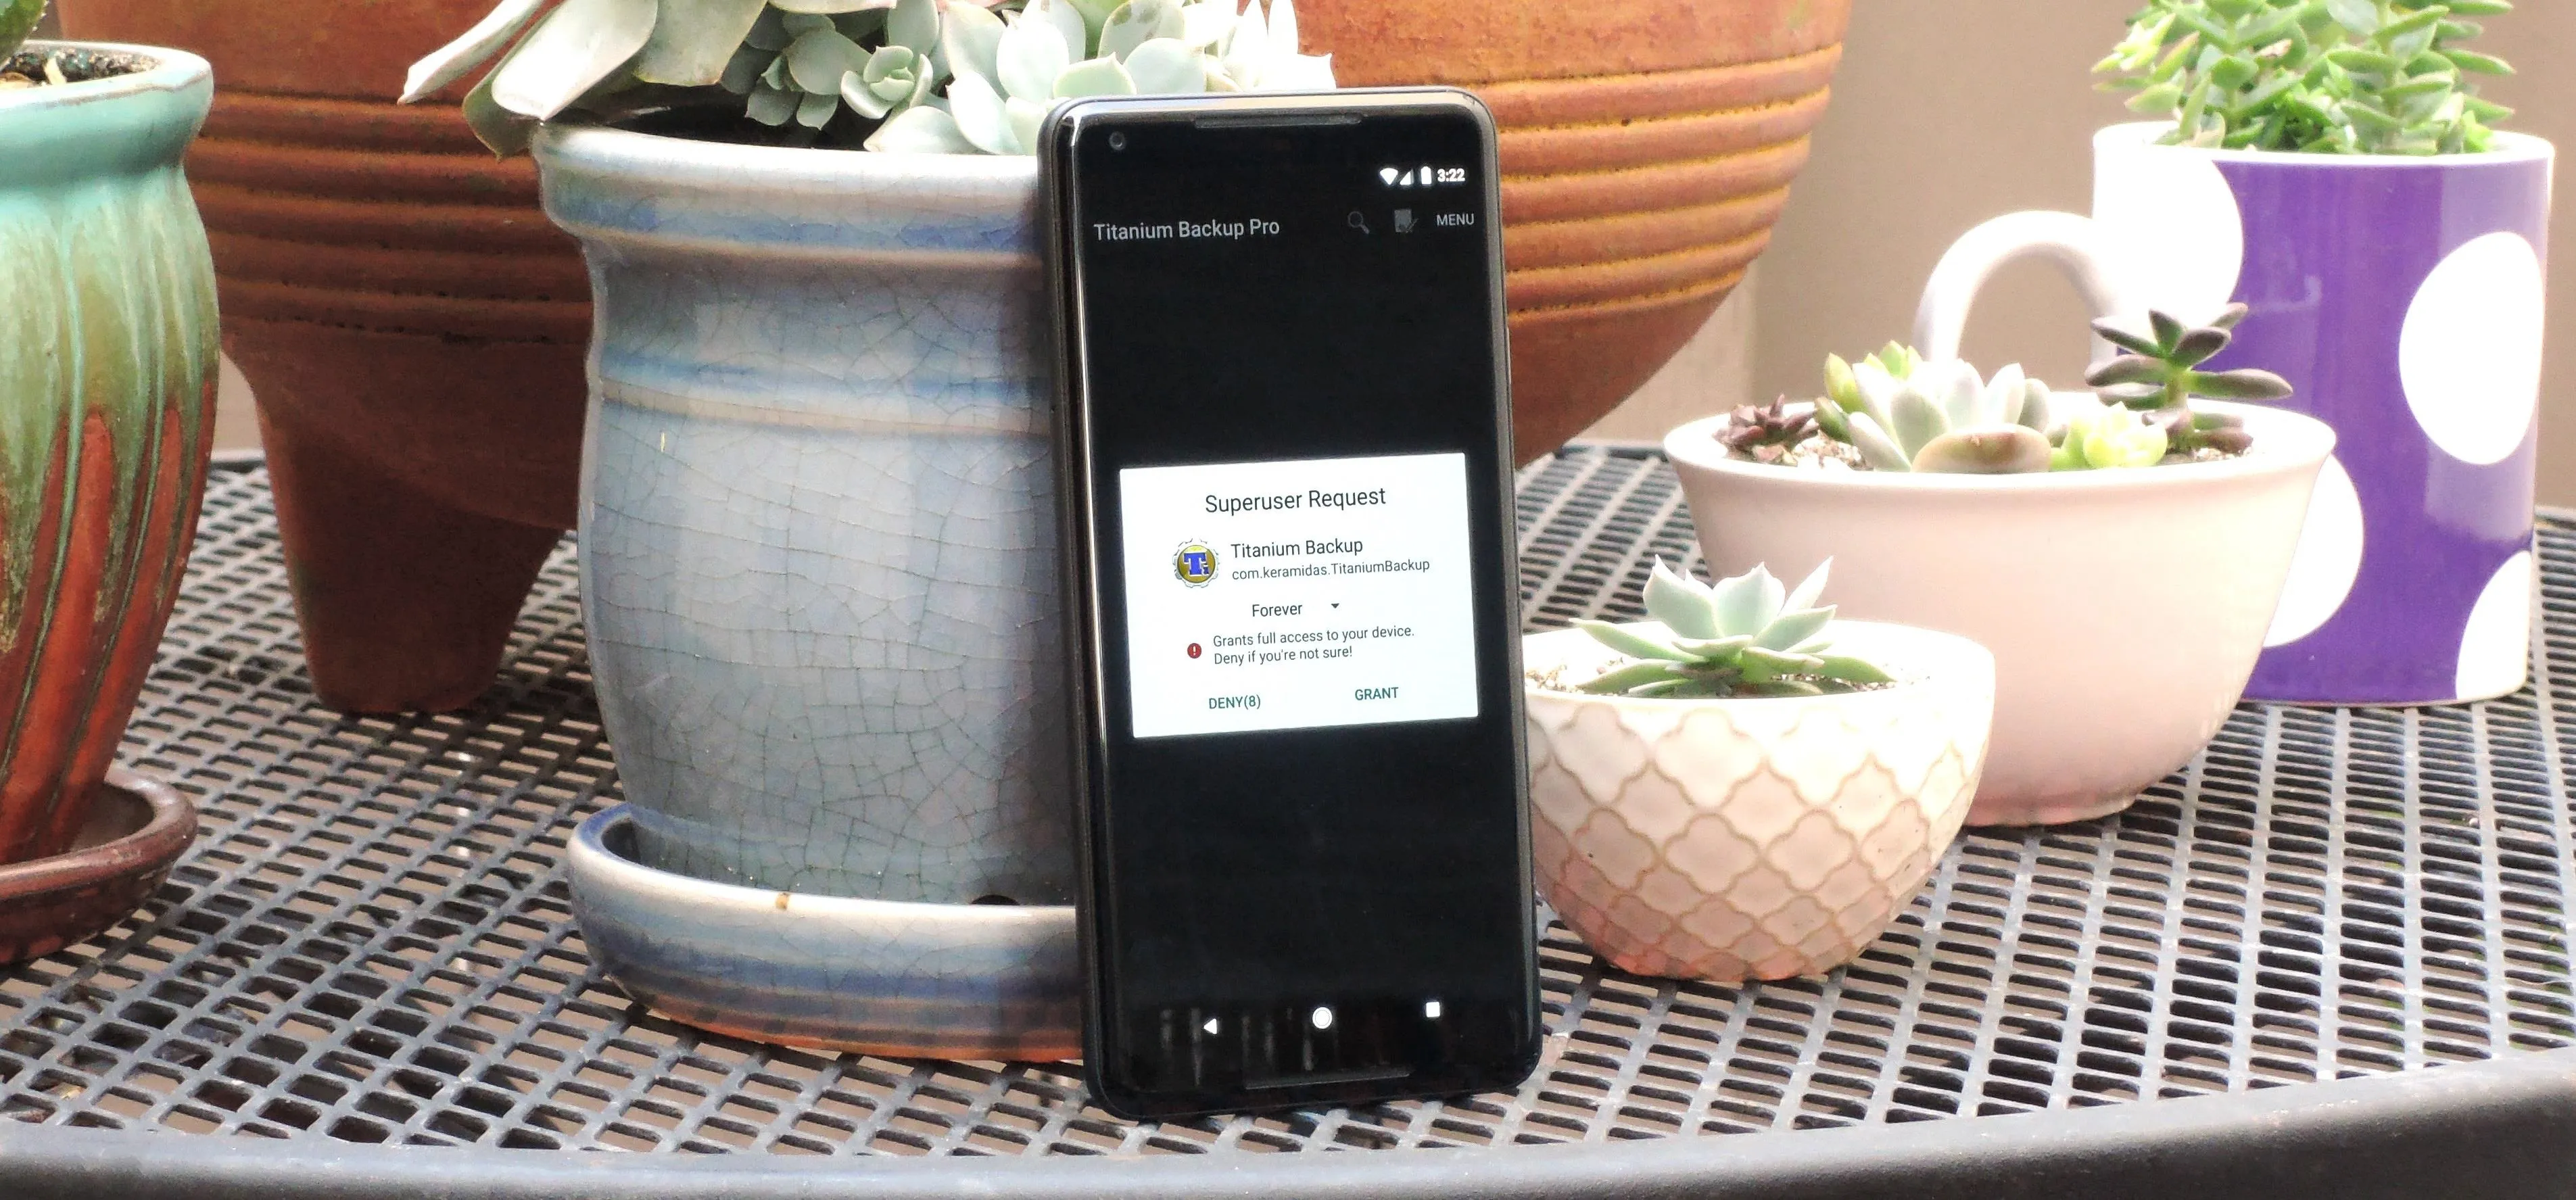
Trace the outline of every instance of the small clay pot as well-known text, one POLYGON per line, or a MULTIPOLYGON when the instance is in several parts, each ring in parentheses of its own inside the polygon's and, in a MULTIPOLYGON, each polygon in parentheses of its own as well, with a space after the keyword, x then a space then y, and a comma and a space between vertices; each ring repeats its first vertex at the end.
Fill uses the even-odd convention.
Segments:
POLYGON ((145 47, 34 42, 16 60, 25 67, 54 57, 74 82, 0 92, 0 156, 8 202, 0 205, 0 865, 58 854, 80 834, 155 656, 193 536, 210 445, 216 351, 214 283, 204 235, 179 168, 211 93, 208 64, 192 55, 145 47))
POLYGON ((590 315, 587 280, 576 246, 537 211, 535 168, 526 158, 496 160, 465 127, 453 95, 411 107, 393 105, 408 64, 475 23, 489 0, 63 0, 63 25, 77 34, 159 40, 210 58, 224 85, 187 165, 212 238, 223 301, 223 344, 254 390, 313 687, 326 704, 361 711, 444 710, 468 703, 488 686, 530 583, 573 516, 590 315))
POLYGON ((1524 462, 1552 451, 1629 397, 1697 331, 1765 246, 1808 151, 1808 135, 1823 115, 1849 17, 1850 0, 1590 0, 1489 0, 1483 3, 1400 3, 1393 0, 1300 0, 1301 40, 1311 52, 1331 52, 1342 85, 1450 84, 1470 88, 1492 108, 1498 122, 1514 380, 1516 450, 1524 462))

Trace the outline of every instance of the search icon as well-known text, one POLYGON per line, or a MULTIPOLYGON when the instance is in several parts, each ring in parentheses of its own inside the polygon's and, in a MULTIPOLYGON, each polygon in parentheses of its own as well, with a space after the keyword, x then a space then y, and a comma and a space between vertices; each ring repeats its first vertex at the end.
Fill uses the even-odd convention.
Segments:
POLYGON ((1361 212, 1354 210, 1349 213, 1346 222, 1349 226, 1358 230, 1365 235, 1373 233, 1361 212))

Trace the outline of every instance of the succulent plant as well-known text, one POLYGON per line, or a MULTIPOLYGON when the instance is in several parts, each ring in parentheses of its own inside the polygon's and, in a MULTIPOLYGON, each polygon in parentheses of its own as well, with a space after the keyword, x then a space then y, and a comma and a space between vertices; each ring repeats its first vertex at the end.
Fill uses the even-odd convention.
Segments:
POLYGON ((2233 455, 2251 447, 2251 438, 2232 415, 2196 412, 2190 405, 2194 398, 2268 402, 2292 396, 2293 386, 2274 373, 2254 368, 2212 372, 2197 369, 2232 343, 2232 329, 2248 315, 2247 305, 2233 304, 2207 326, 2193 328, 2161 311, 2150 311, 2148 332, 2142 335, 2112 321, 2095 321, 2094 332, 2126 352, 2091 370, 2086 380, 2107 401, 2151 414, 2150 419, 2165 428, 2173 455, 2187 457, 2205 449, 2233 455))
POLYGON ((2168 456, 2171 444, 2166 426, 2134 410, 2116 406, 2100 406, 2091 410, 2069 413, 2052 459, 2051 470, 2062 471, 2145 467, 2161 464, 2168 456))
POLYGON ((782 127, 792 121, 805 128, 821 130, 846 103, 863 117, 881 119, 927 100, 936 81, 936 60, 941 23, 935 0, 899 0, 890 8, 868 8, 835 15, 762 8, 723 69, 718 85, 745 99, 745 115, 767 126, 782 127))
POLYGON ((0 65, 4 65, 32 34, 46 8, 46 0, 0 0, 0 65))
POLYGON ((2162 311, 2150 311, 2148 334, 2135 333, 2115 321, 2095 321, 2095 332, 2125 352, 2087 374, 2101 401, 2076 396, 2060 411, 2048 388, 2013 364, 1986 381, 1967 362, 1927 362, 1912 348, 1894 343, 1854 364, 1830 355, 1826 364, 1826 395, 1811 405, 1737 408, 1718 437, 1736 456, 1763 463, 1790 462, 1788 450, 1806 440, 1808 426, 1856 450, 1863 466, 1885 471, 2001 474, 2139 467, 2245 453, 2254 443, 2240 416, 2194 409, 2193 398, 2257 401, 2287 398, 2293 387, 2276 374, 2261 370, 2200 371, 2199 367, 2226 348, 2249 309, 2237 303, 2206 327, 2192 328, 2162 311))
POLYGON ((2050 411, 2047 385, 2026 377, 2019 365, 2006 366, 1987 381, 1970 365, 1959 361, 1927 362, 1909 347, 1893 344, 1853 365, 1836 355, 1827 360, 1827 395, 1813 406, 1816 423, 1830 437, 1853 444, 1873 470, 1989 474, 2048 471, 2053 449, 2047 435, 2050 411))
POLYGON ((1576 624, 1599 642, 1636 660, 1578 686, 1585 693, 1680 699, 1836 694, 1892 682, 1889 673, 1862 658, 1829 654, 1834 607, 1817 605, 1831 566, 1830 559, 1791 591, 1761 567, 1711 586, 1675 573, 1658 557, 1643 591, 1646 608, 1661 631, 1588 620, 1576 624))
POLYGON ((1785 395, 1766 406, 1743 405, 1730 412, 1727 428, 1718 435, 1720 441, 1737 454, 1754 461, 1773 464, 1782 462, 1790 451, 1816 434, 1818 429, 1812 409, 1808 406, 1789 407, 1785 395))
POLYGON ((2212 147, 2342 153, 2422 155, 2485 151, 2491 146, 2490 126, 2512 111, 2478 97, 2467 76, 2511 74, 2505 61, 2459 47, 2483 31, 2471 18, 2510 12, 2504 0, 2148 0, 2121 43, 2093 69, 2113 76, 2104 89, 2133 92, 2131 109, 2177 120, 2167 143, 2212 147))
POLYGON ((1239 11, 1232 0, 694 0, 564 0, 538 20, 547 0, 500 0, 499 6, 459 39, 413 65, 402 99, 411 103, 442 90, 498 56, 499 61, 464 99, 467 121, 497 154, 517 153, 535 125, 571 110, 609 116, 719 89, 739 97, 745 114, 792 144, 858 144, 880 151, 1029 154, 1037 125, 1055 100, 1084 95, 1307 89, 1335 87, 1328 57, 1301 54, 1293 0, 1251 0, 1239 11))

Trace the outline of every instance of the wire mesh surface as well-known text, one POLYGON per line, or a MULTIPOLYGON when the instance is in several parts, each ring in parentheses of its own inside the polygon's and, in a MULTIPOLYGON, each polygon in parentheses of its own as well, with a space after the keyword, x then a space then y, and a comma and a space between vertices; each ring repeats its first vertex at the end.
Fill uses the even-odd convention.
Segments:
MULTIPOLYGON (((2120 817, 2043 832, 1967 832, 1906 916, 1856 964, 1825 978, 1737 988, 1644 981, 1608 971, 1559 926, 1543 941, 1546 1057, 1520 1093, 1345 1111, 1129 1124, 1085 1105, 1078 1076, 1054 1067, 832 1056, 710 1036, 644 1012, 591 964, 571 919, 558 859, 574 823, 620 798, 586 671, 570 556, 558 554, 529 600, 498 685, 471 712, 405 719, 348 718, 315 705, 303 670, 264 475, 216 477, 180 607, 126 746, 127 763, 173 781, 202 807, 205 833, 148 909, 96 939, 0 973, 0 1115, 25 1122, 429 1145, 798 1153, 1108 1154, 1518 1144, 1785 1130, 2133 1102, 2395 1072, 2576 1043, 2569 954, 2570 812, 2564 798, 2576 652, 2576 526, 2544 522, 2545 634, 2532 692, 2479 706, 2375 712, 2243 707, 2203 758, 2120 817)), ((1523 571, 1533 625, 1636 612, 1627 603, 1655 555, 1697 564, 1687 510, 1658 457, 1589 448, 1547 459, 1522 474, 1523 571)))

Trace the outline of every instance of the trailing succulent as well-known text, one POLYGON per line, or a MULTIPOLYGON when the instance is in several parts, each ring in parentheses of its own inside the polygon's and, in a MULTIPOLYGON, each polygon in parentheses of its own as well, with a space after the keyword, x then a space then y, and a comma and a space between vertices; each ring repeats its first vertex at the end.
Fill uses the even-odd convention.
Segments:
POLYGON ((618 0, 565 0, 538 20, 547 0, 503 0, 475 28, 412 67, 402 99, 409 103, 436 93, 499 58, 464 100, 468 122, 497 154, 520 152, 536 124, 572 111, 607 116, 730 93, 745 115, 786 144, 862 145, 869 150, 1027 155, 1047 108, 1057 99, 1088 95, 1320 89, 1335 87, 1329 57, 1300 54, 1293 0, 1251 0, 1239 11, 1232 0, 618 0))
POLYGON ((2504 60, 2460 48, 2483 31, 2473 18, 2512 11, 2505 0, 2149 0, 2132 20, 2126 39, 2093 69, 2109 76, 2105 90, 2136 92, 2129 102, 2134 111, 2177 120, 2167 144, 2330 153, 2426 155, 2485 151, 2491 147, 2491 127, 2512 110, 2479 98, 2468 76, 2511 74, 2504 60))
POLYGON ((1716 436, 1737 457, 1769 464, 1787 463, 1795 450, 1820 436, 1852 447, 1863 467, 1880 471, 1981 474, 2132 468, 2243 454, 2254 442, 2238 416, 2195 409, 2194 398, 2265 402, 2291 396, 2292 386, 2272 372, 2250 369, 2208 372, 2199 368, 2227 347, 2248 309, 2239 303, 2205 327, 2191 328, 2166 313, 2151 310, 2144 335, 2107 320, 2094 323, 2095 332, 2124 352, 2087 374, 2101 402, 2056 396, 2014 364, 1983 380, 1969 363, 1925 361, 1913 348, 1894 343, 1855 363, 1830 355, 1825 368, 1826 395, 1811 404, 1738 407, 1716 436))
POLYGON ((1658 558, 1643 591, 1646 608, 1661 631, 1589 621, 1577 625, 1601 643, 1635 660, 1578 686, 1582 692, 1648 698, 1686 699, 1841 694, 1893 682, 1888 672, 1858 657, 1829 654, 1834 607, 1817 605, 1830 568, 1829 560, 1791 591, 1759 565, 1749 573, 1706 586, 1672 571, 1658 558))

